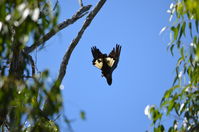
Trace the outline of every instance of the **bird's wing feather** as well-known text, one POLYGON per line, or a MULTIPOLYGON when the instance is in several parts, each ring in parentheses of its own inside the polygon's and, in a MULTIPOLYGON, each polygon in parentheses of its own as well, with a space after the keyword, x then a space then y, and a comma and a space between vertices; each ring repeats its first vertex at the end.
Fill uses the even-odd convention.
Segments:
POLYGON ((97 46, 95 46, 91 48, 91 50, 93 57, 94 58, 92 62, 93 62, 93 65, 100 69, 102 69, 103 65, 103 55, 100 50, 95 47, 97 46))
POLYGON ((112 68, 112 71, 116 68, 119 60, 121 50, 121 46, 117 44, 116 45, 115 49, 114 47, 113 49, 110 53, 108 57, 107 58, 107 64, 110 65, 108 66, 112 68))

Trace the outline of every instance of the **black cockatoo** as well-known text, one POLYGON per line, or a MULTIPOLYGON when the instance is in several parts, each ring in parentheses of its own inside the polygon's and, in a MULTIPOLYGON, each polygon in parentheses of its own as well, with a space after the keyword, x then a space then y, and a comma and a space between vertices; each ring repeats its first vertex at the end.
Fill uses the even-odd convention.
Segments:
POLYGON ((102 72, 102 77, 104 76, 106 79, 108 84, 111 85, 112 83, 112 73, 117 66, 118 64, 121 50, 121 46, 117 44, 116 43, 116 47, 111 51, 109 55, 101 53, 101 51, 100 50, 95 47, 97 46, 92 47, 91 50, 93 57, 94 58, 92 62, 94 66, 95 66, 101 70, 102 72))

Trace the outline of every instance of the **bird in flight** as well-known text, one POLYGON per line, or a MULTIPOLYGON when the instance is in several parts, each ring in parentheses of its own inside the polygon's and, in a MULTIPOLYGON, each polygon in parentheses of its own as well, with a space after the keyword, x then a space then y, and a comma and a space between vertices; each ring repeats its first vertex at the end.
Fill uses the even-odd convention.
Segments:
POLYGON ((95 67, 99 68, 102 72, 102 77, 105 77, 107 81, 107 82, 110 86, 112 83, 112 73, 117 66, 118 64, 121 50, 121 46, 117 44, 116 43, 116 47, 114 47, 112 51, 109 54, 109 55, 101 53, 101 51, 97 48, 95 47, 97 46, 92 47, 91 50, 93 56, 93 60, 92 62, 95 67))

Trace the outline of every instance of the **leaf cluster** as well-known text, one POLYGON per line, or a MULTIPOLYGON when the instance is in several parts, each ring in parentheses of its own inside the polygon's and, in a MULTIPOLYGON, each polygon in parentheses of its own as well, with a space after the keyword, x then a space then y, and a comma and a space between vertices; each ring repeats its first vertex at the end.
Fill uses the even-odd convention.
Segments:
POLYGON ((153 117, 152 119, 154 128, 154 131, 159 132, 165 132, 167 127, 169 132, 184 132, 191 131, 189 132, 199 131, 199 112, 198 114, 199 108, 199 29, 199 0, 182 0, 178 1, 175 1, 171 4, 170 9, 171 16, 176 18, 170 28, 170 42, 167 49, 170 49, 172 55, 177 54, 178 57, 175 69, 176 73, 173 83, 173 86, 165 92, 160 104, 160 108, 155 108, 155 110, 150 112, 153 116, 154 113, 159 113, 158 119, 153 117), (173 120, 172 126, 164 125, 165 120, 169 120, 166 118, 169 117, 173 120))
POLYGON ((1 11, 0 20, 0 125, 1 131, 59 131, 58 124, 54 121, 55 117, 59 114, 63 106, 61 92, 59 87, 61 82, 55 81, 50 83, 47 81, 49 77, 48 71, 44 71, 39 74, 35 74, 35 67, 34 63, 31 58, 31 56, 25 53, 24 50, 28 46, 28 42, 31 41, 33 42, 37 40, 49 30, 53 28, 57 24, 57 20, 59 13, 59 6, 53 11, 50 4, 48 0, 41 0, 37 1, 31 0, 0 0, 0 13, 1 11), (32 65, 32 69, 30 68, 32 65))

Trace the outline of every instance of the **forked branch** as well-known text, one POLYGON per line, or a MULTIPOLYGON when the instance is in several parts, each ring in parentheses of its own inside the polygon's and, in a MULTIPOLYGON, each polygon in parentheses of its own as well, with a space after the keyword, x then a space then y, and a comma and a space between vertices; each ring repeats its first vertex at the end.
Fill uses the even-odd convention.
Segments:
POLYGON ((75 47, 76 47, 84 32, 90 24, 96 15, 99 11, 106 1, 107 0, 100 0, 95 7, 89 14, 86 18, 86 19, 77 35, 72 41, 68 49, 63 58, 62 63, 61 63, 58 77, 58 81, 61 82, 62 82, 63 79, 65 75, 67 66, 71 55, 75 47))
POLYGON ((88 6, 84 6, 75 13, 72 17, 73 18, 67 19, 61 23, 56 26, 50 31, 38 40, 31 45, 30 47, 26 47, 25 50, 25 51, 27 54, 33 51, 38 47, 48 40, 52 37, 58 32, 70 25, 77 21, 77 20, 81 18, 88 13, 88 11, 91 7, 91 5, 86 5, 88 6))

